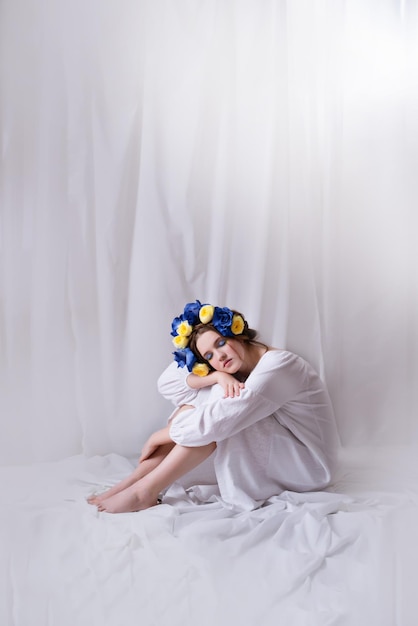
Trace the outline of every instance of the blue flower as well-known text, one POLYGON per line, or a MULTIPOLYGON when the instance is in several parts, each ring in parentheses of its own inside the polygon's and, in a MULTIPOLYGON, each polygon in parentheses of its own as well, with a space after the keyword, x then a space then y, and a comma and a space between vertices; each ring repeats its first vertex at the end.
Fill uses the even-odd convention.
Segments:
POLYGON ((233 336, 231 329, 232 322, 233 318, 233 314, 232 310, 226 307, 222 308, 218 307, 215 307, 214 315, 211 323, 215 328, 218 332, 224 336, 233 336))
POLYGON ((177 363, 179 367, 183 368, 186 365, 189 371, 192 371, 193 366, 197 360, 193 352, 188 348, 184 348, 186 349, 178 350, 173 352, 174 359, 177 363))
POLYGON ((202 306, 201 302, 199 300, 195 300, 197 301, 186 304, 184 308, 184 312, 182 316, 183 320, 188 321, 193 327, 199 320, 199 312, 202 306))
POLYGON ((178 327, 184 319, 182 315, 178 317, 175 317, 172 322, 172 329, 171 336, 175 337, 178 333, 177 334, 177 329, 178 327))

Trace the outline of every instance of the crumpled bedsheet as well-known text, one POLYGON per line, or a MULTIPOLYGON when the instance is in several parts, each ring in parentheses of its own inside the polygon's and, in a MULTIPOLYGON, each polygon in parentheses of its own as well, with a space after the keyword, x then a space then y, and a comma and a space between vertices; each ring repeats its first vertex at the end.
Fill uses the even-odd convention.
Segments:
MULTIPOLYGON (((132 461, 117 455, 87 458, 81 455, 56 462, 24 467, 1 467, 0 546, 0 626, 227 626, 238 624, 242 626, 404 626, 415 625, 418 509, 417 478, 404 454, 396 454, 404 466, 396 473, 385 455, 374 465, 367 460, 371 457, 364 451, 360 462, 347 462, 340 478, 330 491, 302 494, 285 492, 257 511, 241 512, 227 507, 215 496, 210 503, 196 505, 185 489, 171 490, 163 504, 138 513, 116 514, 100 513, 85 501, 89 494, 120 481, 132 468, 132 461), (408 467, 408 481, 402 481, 408 467)), ((417 455, 410 453, 409 461, 417 455)))

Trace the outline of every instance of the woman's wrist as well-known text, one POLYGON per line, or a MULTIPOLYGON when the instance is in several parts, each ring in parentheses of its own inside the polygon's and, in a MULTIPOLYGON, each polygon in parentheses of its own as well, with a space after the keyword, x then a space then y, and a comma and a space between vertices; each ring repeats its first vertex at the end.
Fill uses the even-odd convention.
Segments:
POLYGON ((218 381, 218 372, 214 371, 205 376, 199 376, 192 373, 187 376, 186 381, 189 387, 193 389, 201 389, 216 384, 218 381))

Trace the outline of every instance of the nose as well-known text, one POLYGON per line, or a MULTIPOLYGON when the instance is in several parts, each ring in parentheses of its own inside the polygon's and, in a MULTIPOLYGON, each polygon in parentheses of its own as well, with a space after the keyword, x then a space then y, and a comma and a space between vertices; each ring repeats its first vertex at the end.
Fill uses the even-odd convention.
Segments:
POLYGON ((226 355, 222 348, 217 348, 216 351, 216 355, 219 361, 222 362, 226 359, 226 355))

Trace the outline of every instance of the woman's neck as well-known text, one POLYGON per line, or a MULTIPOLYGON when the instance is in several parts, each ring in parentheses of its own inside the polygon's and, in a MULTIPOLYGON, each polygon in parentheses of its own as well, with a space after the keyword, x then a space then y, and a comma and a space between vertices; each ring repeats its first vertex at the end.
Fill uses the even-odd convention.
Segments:
POLYGON ((246 353, 245 364, 241 370, 237 374, 240 380, 244 381, 250 374, 256 366, 263 355, 268 351, 268 347, 264 345, 260 344, 248 344, 246 347, 246 353))

